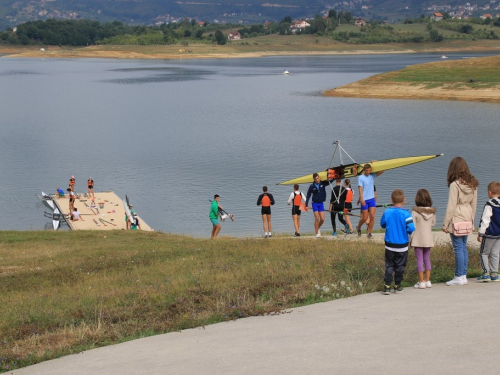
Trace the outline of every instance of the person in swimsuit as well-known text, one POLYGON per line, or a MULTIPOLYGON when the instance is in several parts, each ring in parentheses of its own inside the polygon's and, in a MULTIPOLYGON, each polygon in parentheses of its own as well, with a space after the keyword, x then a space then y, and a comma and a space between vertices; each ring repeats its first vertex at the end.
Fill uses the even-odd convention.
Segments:
POLYGON ((87 180, 88 188, 88 197, 90 197, 91 193, 93 198, 94 198, 94 194, 93 190, 94 186, 94 182, 92 178, 93 177, 89 177, 88 182, 87 180))
POLYGON ((72 188, 68 188, 67 190, 69 194, 69 211, 71 214, 74 210, 75 194, 71 189, 72 188))

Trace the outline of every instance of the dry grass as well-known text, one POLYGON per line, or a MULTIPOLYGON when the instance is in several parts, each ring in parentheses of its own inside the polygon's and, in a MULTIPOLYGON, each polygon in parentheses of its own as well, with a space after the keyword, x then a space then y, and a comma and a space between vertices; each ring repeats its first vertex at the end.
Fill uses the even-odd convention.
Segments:
MULTIPOLYGON (((275 312, 292 307, 381 290, 384 267, 383 245, 365 242, 280 238, 270 240, 224 238, 215 241, 157 233, 115 231, 109 232, 46 232, 0 232, 0 372, 64 355, 145 336, 184 329, 238 318, 275 312)), ((453 275, 454 259, 450 246, 433 248, 433 282, 442 281, 453 275)), ((415 280, 414 259, 411 255, 406 280, 412 285, 415 280)), ((480 265, 475 251, 470 260, 471 265, 480 265)), ((470 272, 480 272, 478 266, 470 272)))

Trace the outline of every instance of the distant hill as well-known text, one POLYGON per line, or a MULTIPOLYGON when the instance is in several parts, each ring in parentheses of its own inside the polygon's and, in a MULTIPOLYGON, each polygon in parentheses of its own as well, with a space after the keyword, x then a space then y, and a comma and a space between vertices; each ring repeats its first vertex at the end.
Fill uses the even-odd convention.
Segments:
POLYGON ((352 0, 348 1, 330 0, 105 0, 0 0, 0 29, 3 30, 29 20, 42 20, 50 18, 63 19, 87 19, 98 20, 102 22, 118 20, 130 24, 144 24, 148 25, 163 22, 173 22, 186 18, 213 23, 260 23, 266 21, 278 21, 289 15, 293 19, 313 17, 317 14, 325 14, 331 9, 349 11, 354 15, 370 19, 379 19, 399 22, 407 17, 413 18, 424 14, 428 15, 435 11, 445 11, 449 13, 460 12, 477 16, 485 13, 500 14, 500 1, 478 0, 468 7, 465 0, 352 0))

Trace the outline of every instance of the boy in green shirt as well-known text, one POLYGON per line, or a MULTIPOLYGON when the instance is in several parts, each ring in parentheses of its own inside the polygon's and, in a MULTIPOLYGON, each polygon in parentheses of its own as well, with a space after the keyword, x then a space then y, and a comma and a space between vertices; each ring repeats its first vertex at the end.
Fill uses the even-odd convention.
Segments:
POLYGON ((213 202, 212 200, 211 205, 209 217, 213 225, 211 236, 212 239, 216 238, 221 228, 221 226, 218 220, 219 207, 219 203, 218 203, 220 199, 219 195, 215 194, 214 197, 213 202))

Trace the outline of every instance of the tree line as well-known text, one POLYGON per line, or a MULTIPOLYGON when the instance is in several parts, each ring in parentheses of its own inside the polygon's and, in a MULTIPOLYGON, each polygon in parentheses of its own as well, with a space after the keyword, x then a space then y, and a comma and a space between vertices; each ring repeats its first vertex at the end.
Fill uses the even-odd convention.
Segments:
POLYGON ((312 34, 331 38, 348 43, 367 44, 400 42, 409 43, 418 43, 426 41, 440 42, 445 39, 442 30, 452 31, 453 35, 448 32, 446 39, 499 39, 492 26, 500 27, 500 18, 457 20, 446 17, 441 21, 433 22, 427 17, 423 16, 413 19, 406 19, 404 23, 426 23, 425 32, 413 32, 397 30, 392 26, 378 21, 368 22, 357 31, 335 31, 340 25, 352 24, 355 19, 350 12, 330 10, 327 17, 317 15, 314 19, 306 21, 311 25, 302 29, 294 28, 291 16, 286 16, 279 22, 272 22, 265 25, 259 24, 244 27, 228 24, 222 25, 203 23, 186 19, 182 22, 149 26, 130 26, 119 21, 101 23, 89 20, 61 20, 51 19, 44 21, 32 21, 24 23, 0 33, 0 43, 16 45, 50 45, 81 46, 98 44, 127 45, 158 45, 185 44, 191 42, 224 44, 228 42, 228 31, 237 30, 243 39, 273 34, 287 35, 294 34, 312 34))
MULTIPOLYGON (((185 20, 179 23, 164 24, 157 26, 130 26, 119 21, 104 23, 88 20, 62 20, 50 19, 43 21, 32 21, 21 24, 14 28, 9 28, 4 32, 0 32, 0 40, 1 44, 24 45, 54 45, 81 46, 99 44, 111 44, 124 45, 128 44, 141 45, 164 45, 184 43, 189 40, 210 43, 226 44, 227 36, 222 33, 219 26, 206 23, 200 25, 196 20, 185 20)), ((231 25, 225 25, 224 28, 231 27, 231 25)))

